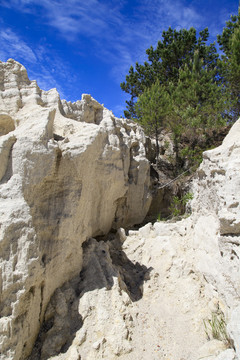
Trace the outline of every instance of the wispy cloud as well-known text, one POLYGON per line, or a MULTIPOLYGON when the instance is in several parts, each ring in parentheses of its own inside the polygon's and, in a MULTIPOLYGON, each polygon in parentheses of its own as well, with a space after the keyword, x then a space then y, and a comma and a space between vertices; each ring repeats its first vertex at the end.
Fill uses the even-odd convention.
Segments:
POLYGON ((9 28, 2 30, 0 30, 0 55, 3 60, 6 60, 10 57, 14 58, 27 59, 28 62, 32 63, 36 62, 37 59, 35 54, 31 47, 15 33, 9 28))
MULTIPOLYGON (((61 96, 62 97, 66 97, 66 92, 69 80, 70 67, 63 63, 60 58, 55 55, 47 46, 35 46, 34 49, 28 44, 17 34, 13 30, 9 28, 3 30, 0 27, 0 57, 1 61, 6 61, 10 58, 13 58, 23 64, 28 68, 28 73, 31 80, 36 79, 41 89, 48 90, 51 88, 56 87, 61 96), (63 82, 65 86, 65 91, 61 83, 63 82)), ((71 78, 71 83, 76 80, 73 75, 71 78)))
MULTIPOLYGON (((82 1, 76 0, 40 0, 3 0, 2 4, 13 9, 26 13, 31 13, 38 16, 38 21, 44 22, 46 26, 50 26, 57 30, 58 34, 74 46, 81 48, 81 43, 84 39, 90 43, 89 48, 92 49, 92 53, 102 61, 108 63, 111 75, 117 83, 123 81, 131 64, 133 64, 137 61, 141 62, 146 59, 145 50, 151 45, 155 46, 161 35, 162 31, 167 29, 171 25, 179 28, 184 27, 189 28, 194 25, 199 27, 202 21, 202 17, 192 6, 183 6, 183 0, 141 0, 135 5, 131 5, 128 0, 115 1, 107 0, 103 1, 95 0, 82 1), (125 6, 131 7, 131 11, 125 11, 125 6)), ((25 52, 28 50, 31 59, 35 60, 33 51, 25 45, 25 52)), ((16 38, 15 46, 16 48, 18 43, 16 38)))
POLYGON ((184 6, 180 0, 147 0, 140 0, 136 6, 132 5, 132 16, 128 17, 124 11, 127 2, 122 0, 121 2, 92 0, 85 1, 73 0, 40 0, 8 0, 3 4, 23 12, 39 13, 40 9, 44 10, 44 21, 49 25, 55 28, 63 37, 69 41, 75 41, 79 35, 84 36, 93 41, 97 39, 99 44, 99 48, 106 48, 113 53, 122 50, 118 55, 121 59, 123 54, 129 53, 128 59, 132 58, 131 53, 135 54, 139 47, 141 52, 143 47, 145 49, 151 44, 155 44, 161 34, 162 30, 166 29, 171 24, 180 27, 189 27, 201 23, 201 16, 194 9, 189 6, 184 6))
POLYGON ((39 9, 44 9, 44 21, 49 25, 57 29, 63 36, 69 40, 75 40, 75 36, 79 34, 85 35, 88 37, 94 36, 103 37, 108 31, 110 26, 116 25, 119 21, 119 7, 122 5, 112 5, 111 1, 100 2, 96 0, 81 1, 77 0, 41 0, 41 3, 37 0, 9 0, 2 3, 5 7, 14 8, 20 11, 35 14, 39 14, 39 9))
POLYGON ((102 46, 99 55, 112 62, 111 72, 117 82, 123 81, 131 64, 133 64, 137 61, 142 62, 146 60, 145 50, 152 45, 155 46, 161 37, 162 31, 167 29, 170 25, 177 28, 189 28, 195 25, 201 26, 202 16, 191 7, 184 7, 181 1, 171 0, 166 1, 162 0, 141 0, 133 10, 133 16, 128 18, 119 11, 118 26, 108 32, 106 36, 108 37, 107 46, 102 46))
MULTIPOLYGON (((209 20, 206 16, 206 12, 198 10, 203 8, 202 0, 187 1, 183 0, 141 0, 133 2, 129 0, 40 0, 0 0, 1 5, 32 16, 42 26, 54 29, 59 38, 67 43, 77 56, 92 56, 109 65, 109 72, 116 83, 123 82, 131 64, 132 66, 136 61, 143 62, 146 58, 145 51, 151 44, 155 47, 161 36, 163 30, 167 30, 169 26, 179 29, 193 26, 199 30, 203 29, 209 20)), ((10 29, 1 32, 0 56, 4 57, 10 51, 12 57, 27 60, 32 63, 39 63, 32 71, 31 76, 38 76, 39 85, 45 88, 52 86, 58 87, 63 96, 69 83, 70 65, 63 64, 60 58, 50 49, 47 43, 30 45, 25 38, 21 38, 10 29), (65 91, 60 87, 63 82, 65 91)), ((226 19, 225 14, 220 19, 213 15, 210 27, 212 34, 216 35, 219 23, 226 19)))

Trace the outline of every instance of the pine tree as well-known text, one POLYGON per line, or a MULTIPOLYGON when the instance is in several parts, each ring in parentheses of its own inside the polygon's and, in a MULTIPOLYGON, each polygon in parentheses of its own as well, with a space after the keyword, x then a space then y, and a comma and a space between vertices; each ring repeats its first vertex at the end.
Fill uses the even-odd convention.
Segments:
POLYGON ((226 26, 223 30, 222 35, 218 35, 218 41, 220 48, 224 53, 221 64, 223 74, 224 74, 223 82, 226 87, 231 95, 231 109, 230 113, 233 121, 237 120, 240 116, 240 7, 237 15, 231 16, 231 20, 227 21, 226 26))
POLYGON ((212 129, 216 129, 225 126, 231 115, 237 113, 237 101, 239 105, 240 46, 239 16, 232 18, 222 36, 217 37, 226 55, 220 60, 214 44, 207 45, 209 35, 208 28, 201 31, 198 37, 194 28, 177 31, 170 28, 162 33, 162 40, 158 42, 156 49, 151 48, 147 49, 148 61, 141 65, 137 62, 135 68, 131 66, 125 82, 121 84, 122 89, 131 95, 131 99, 127 103, 128 110, 124 114, 137 121, 144 127, 148 134, 154 135, 156 140, 156 155, 158 159, 159 151, 158 137, 161 129, 168 129, 172 135, 175 151, 175 168, 177 174, 182 167, 196 165, 197 160, 201 158, 201 154, 210 138, 212 129))
POLYGON ((156 148, 156 159, 158 162, 159 150, 159 142, 158 138, 162 128, 166 125, 166 116, 170 113, 171 109, 171 102, 170 97, 164 86, 160 85, 159 80, 157 80, 150 88, 146 88, 144 92, 140 95, 136 104, 135 105, 135 110, 137 117, 137 122, 141 124, 145 130, 148 135, 155 134, 156 148))
POLYGON ((203 61, 200 57, 198 51, 195 51, 194 58, 189 64, 180 69, 179 74, 179 79, 177 85, 172 83, 170 91, 173 106, 169 123, 169 127, 172 131, 175 148, 176 160, 176 167, 179 169, 187 158, 190 164, 194 163, 199 156, 202 150, 200 146, 206 137, 210 129, 219 127, 225 125, 224 114, 229 110, 230 104, 229 97, 226 89, 218 83, 215 77, 215 70, 208 65, 204 65, 203 61), (183 138, 187 139, 188 146, 182 147, 180 152, 180 144, 185 143, 183 138))
POLYGON ((137 99, 143 92, 145 88, 148 88, 158 80, 160 84, 167 87, 170 82, 177 84, 179 77, 179 71, 185 64, 189 64, 193 59, 195 51, 198 50, 199 54, 199 57, 203 59, 203 64, 208 66, 213 69, 217 69, 217 63, 218 55, 214 44, 207 45, 209 33, 207 28, 200 32, 197 39, 196 29, 192 28, 188 30, 182 29, 178 31, 174 30, 170 27, 167 31, 163 31, 162 38, 158 43, 155 50, 152 46, 145 51, 149 58, 143 65, 136 63, 135 68, 131 66, 125 82, 121 83, 121 89, 130 95, 130 100, 126 102, 127 104, 127 111, 124 112, 125 116, 135 118, 137 117, 134 105, 136 103, 137 99))

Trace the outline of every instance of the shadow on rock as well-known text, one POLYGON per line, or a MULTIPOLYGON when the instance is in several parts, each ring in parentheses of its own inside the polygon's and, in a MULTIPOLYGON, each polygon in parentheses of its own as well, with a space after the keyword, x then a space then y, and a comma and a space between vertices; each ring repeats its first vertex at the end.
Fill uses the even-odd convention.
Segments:
POLYGON ((44 321, 42 325, 31 355, 28 358, 28 360, 45 360, 52 356, 55 356, 61 353, 66 353, 72 342, 77 331, 82 327, 83 323, 82 317, 79 313, 79 302, 85 293, 104 288, 110 291, 114 284, 114 278, 117 278, 120 290, 125 291, 133 302, 142 299, 142 289, 144 281, 149 280, 149 275, 152 269, 138 263, 134 263, 130 261, 125 253, 122 249, 122 242, 117 234, 110 233, 107 237, 91 238, 83 244, 83 266, 81 271, 77 277, 66 283, 60 288, 55 291, 47 307, 44 317, 44 321))
POLYGON ((118 271, 119 275, 119 284, 122 290, 125 290, 128 294, 130 298, 133 302, 141 299, 143 294, 143 285, 144 281, 148 280, 152 268, 147 268, 146 266, 142 265, 138 262, 134 263, 130 261, 125 253, 122 249, 122 244, 119 238, 115 237, 113 241, 109 242, 109 246, 110 254, 114 268, 118 271))
POLYGON ((117 277, 118 279, 121 290, 126 291, 132 301, 137 301, 141 299, 142 295, 142 288, 144 280, 148 280, 149 274, 152 269, 138 263, 134 263, 130 261, 125 253, 122 249, 122 243, 117 234, 110 233, 107 237, 99 237, 97 240, 92 238, 83 244, 84 254, 83 268, 80 274, 81 280, 79 290, 79 295, 82 296, 86 292, 105 287, 110 290, 113 285, 113 277, 117 277))
POLYGON ((32 353, 28 358, 28 360, 44 360, 50 357, 67 351, 73 340, 77 331, 83 324, 82 318, 78 311, 78 306, 79 300, 76 295, 73 284, 77 280, 64 284, 62 288, 56 290, 49 303, 44 316, 44 321, 42 325, 38 336, 32 351, 32 353))

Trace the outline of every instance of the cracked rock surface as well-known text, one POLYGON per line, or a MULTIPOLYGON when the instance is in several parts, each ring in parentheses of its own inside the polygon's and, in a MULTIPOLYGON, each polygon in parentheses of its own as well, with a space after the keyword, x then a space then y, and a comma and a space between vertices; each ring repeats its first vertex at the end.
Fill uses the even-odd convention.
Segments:
POLYGON ((83 95, 81 100, 73 104, 60 99, 56 90, 40 91, 35 81, 30 81, 23 66, 11 59, 5 63, 0 63, 0 275, 1 300, 0 305, 0 359, 7 360, 95 360, 101 359, 146 360, 235 360, 240 359, 240 250, 240 120, 236 122, 220 147, 204 153, 204 159, 192 184, 191 216, 181 221, 149 223, 137 230, 123 230, 143 221, 151 204, 149 166, 145 153, 145 137, 140 127, 129 121, 119 119, 88 95, 83 95), (227 338, 223 338, 223 332, 214 339, 211 327, 203 326, 213 320, 225 318, 227 338))
MULTIPOLYGON (((204 160, 191 187, 194 195, 191 205, 193 213, 190 217, 179 222, 162 222, 150 223, 136 231, 129 231, 127 237, 123 229, 119 229, 117 234, 111 234, 107 237, 92 238, 84 244, 83 268, 76 283, 69 284, 66 290, 61 289, 64 298, 75 289, 74 308, 78 307, 79 324, 72 334, 71 343, 61 344, 62 348, 54 352, 43 353, 44 349, 52 350, 46 343, 54 343, 56 329, 62 334, 69 332, 66 318, 59 319, 56 302, 57 293, 52 301, 55 305, 52 327, 47 333, 46 340, 42 339, 41 346, 32 353, 33 359, 75 360, 116 359, 133 360, 137 359, 200 360, 233 360, 240 359, 239 305, 240 301, 239 251, 240 237, 238 227, 240 211, 238 202, 240 198, 240 168, 239 164, 240 152, 240 122, 238 121, 233 127, 221 146, 204 154, 204 160), (225 321, 224 331, 214 338, 210 323, 214 317, 225 321), (206 329, 203 323, 208 324, 206 329)), ((52 306, 50 301, 50 310, 46 311, 47 317, 52 306)))
POLYGON ((145 156, 145 135, 139 126, 131 122, 115 118, 111 112, 98 103, 89 95, 83 95, 82 100, 72 103, 61 100, 56 90, 42 91, 35 81, 29 81, 25 67, 10 58, 6 63, 0 62, 0 261, 0 282, 1 296, 0 343, 2 359, 24 359, 31 351, 43 320, 46 307, 56 289, 73 278, 82 270, 82 245, 89 237, 104 235, 114 228, 141 223, 146 215, 151 202, 149 188, 150 178, 149 163, 145 156))

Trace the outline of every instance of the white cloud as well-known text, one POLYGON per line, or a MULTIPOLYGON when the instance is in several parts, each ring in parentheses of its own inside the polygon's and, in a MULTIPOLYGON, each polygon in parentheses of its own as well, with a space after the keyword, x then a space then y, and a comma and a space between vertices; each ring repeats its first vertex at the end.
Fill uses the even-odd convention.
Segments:
POLYGON ((78 45, 80 44, 83 36, 91 43, 96 55, 103 61, 113 65, 111 67, 111 72, 117 81, 122 77, 122 73, 126 73, 131 65, 137 61, 141 61, 145 60, 145 50, 151 45, 155 46, 161 35, 162 31, 167 29, 171 25, 174 27, 191 27, 192 25, 201 23, 201 17, 194 9, 189 6, 183 6, 181 0, 141 0, 135 7, 132 5, 133 16, 130 16, 124 12, 124 7, 127 3, 128 7, 130 2, 123 0, 118 2, 109 0, 102 1, 96 0, 81 1, 77 0, 40 0, 8 0, 5 5, 19 10, 23 12, 37 12, 41 15, 41 9, 44 10, 42 19, 47 25, 55 28, 65 39, 78 45))
MULTIPOLYGON (((101 61, 109 64, 109 71, 114 81, 118 84, 124 80, 130 66, 137 61, 142 62, 146 59, 145 51, 151 44, 155 47, 161 36, 163 30, 167 30, 169 26, 179 29, 184 28, 196 27, 200 30, 204 28, 207 21, 205 14, 199 12, 200 5, 194 5, 194 1, 185 6, 183 0, 139 0, 134 6, 130 0, 84 0, 5 0, 1 0, 1 5, 26 13, 31 13, 37 16, 37 22, 43 26, 49 26, 55 29, 58 34, 74 48, 75 53, 98 57, 101 61), (125 11, 125 6, 131 7, 131 15, 125 11), (84 47, 80 46, 84 43, 84 47)), ((48 49, 46 44, 42 45, 35 44, 34 50, 25 42, 10 30, 6 30, 2 39, 4 46, 0 47, 0 56, 8 53, 11 48, 10 56, 16 58, 24 58, 33 63, 37 60, 39 65, 32 71, 31 76, 35 74, 40 86, 44 88, 57 87, 64 97, 64 93, 59 84, 64 82, 64 89, 68 86, 71 72, 70 67, 62 64, 61 60, 48 49), (54 69, 50 68, 54 62, 54 69)))
POLYGON ((125 109, 126 111, 126 106, 124 105, 117 105, 112 109, 111 109, 114 115, 115 114, 122 114, 117 116, 120 116, 118 117, 123 116, 125 109))
POLYGON ((53 88, 56 88, 61 98, 66 98, 65 90, 63 88, 61 84, 57 81, 55 77, 48 68, 44 66, 40 66, 40 67, 32 71, 28 71, 29 76, 30 80, 37 79, 38 87, 39 85, 40 89, 48 91, 49 90, 53 88))
POLYGON ((104 36, 105 31, 109 30, 109 26, 118 23, 118 13, 119 5, 109 6, 108 2, 100 2, 97 0, 90 0, 86 1, 72 0, 64 1, 66 0, 41 0, 41 3, 37 0, 10 0, 2 3, 5 7, 13 8, 19 11, 26 12, 31 12, 37 14, 42 14, 38 12, 40 8, 44 9, 44 17, 47 24, 52 26, 58 30, 62 35, 70 40, 73 37, 78 34, 84 34, 88 36, 104 36))
POLYGON ((26 60, 31 63, 36 62, 37 59, 35 54, 33 50, 28 46, 24 40, 23 40, 15 33, 9 28, 8 28, 4 30, 0 30, 0 55, 2 60, 6 60, 11 57, 13 58, 17 58, 21 60, 23 59, 26 60))
MULTIPOLYGON (((70 66, 64 64, 61 60, 46 44, 39 46, 36 43, 34 49, 16 33, 12 29, 8 28, 4 30, 0 28, 0 61, 6 61, 10 58, 13 58, 23 64, 27 69, 29 77, 32 81, 36 79, 40 88, 44 90, 48 90, 55 87, 63 98, 67 97, 66 91, 70 85, 69 74, 71 73, 70 66), (64 89, 61 84, 64 83, 64 89)), ((71 83, 77 80, 73 74, 71 77, 71 83)))

